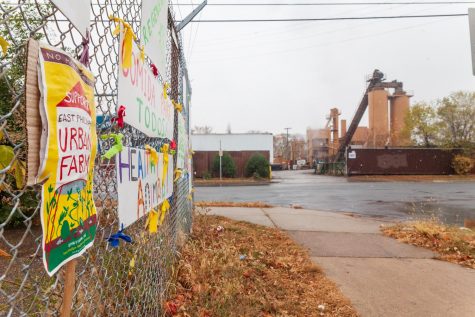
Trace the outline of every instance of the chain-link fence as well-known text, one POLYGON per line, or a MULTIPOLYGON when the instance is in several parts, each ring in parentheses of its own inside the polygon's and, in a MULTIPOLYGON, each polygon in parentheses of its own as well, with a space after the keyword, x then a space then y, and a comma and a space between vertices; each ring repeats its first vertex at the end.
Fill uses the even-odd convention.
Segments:
MULTIPOLYGON (((26 160, 25 98, 24 94, 26 46, 28 38, 34 38, 60 48, 76 56, 82 49, 82 37, 65 16, 46 0, 5 0, 0 2, 0 34, 10 45, 6 55, 0 54, 0 292, 0 315, 14 316, 35 315, 58 315, 62 304, 64 285, 64 269, 52 277, 45 273, 42 261, 42 233, 40 221, 40 185, 23 187, 24 177, 21 172, 26 160)), ((97 128, 100 150, 96 157, 94 176, 95 186, 94 194, 98 216, 98 227, 93 247, 77 260, 72 313, 80 316, 101 315, 157 316, 161 314, 161 306, 166 296, 178 247, 191 228, 191 213, 192 203, 189 197, 188 173, 174 184, 174 193, 171 199, 171 209, 158 233, 151 235, 144 229, 145 219, 141 219, 126 229, 134 243, 121 244, 119 248, 111 248, 106 241, 108 237, 119 230, 117 210, 117 183, 114 164, 101 162, 100 157, 110 145, 99 138, 101 134, 112 132, 110 120, 98 120, 97 128)), ((122 18, 131 25, 136 34, 140 36, 141 0, 93 0, 91 5, 90 68, 96 78, 95 92, 98 115, 108 119, 116 114, 117 106, 118 60, 119 38, 112 35, 115 25, 108 19, 110 15, 122 18)), ((177 39, 173 39, 171 32, 174 25, 174 14, 169 5, 169 20, 167 70, 160 82, 171 82, 171 98, 183 104, 183 77, 186 69, 179 33, 177 39)), ((167 140, 146 137, 143 133, 127 125, 121 132, 125 135, 124 145, 143 148, 146 143, 158 147, 167 140)), ((175 109, 175 124, 174 139, 178 140, 177 122, 178 114, 175 109)), ((188 110, 185 106, 182 112, 188 129, 188 110)))

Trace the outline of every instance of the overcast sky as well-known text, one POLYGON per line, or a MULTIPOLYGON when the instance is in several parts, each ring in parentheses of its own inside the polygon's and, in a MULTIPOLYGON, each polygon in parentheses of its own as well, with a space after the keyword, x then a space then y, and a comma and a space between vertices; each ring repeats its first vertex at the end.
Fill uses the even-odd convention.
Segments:
MULTIPOLYGON (((286 127, 291 127, 293 133, 305 133, 306 127, 322 127, 330 108, 335 106, 342 110, 342 118, 351 119, 365 88, 365 79, 376 67, 384 72, 388 80, 396 79, 403 82, 406 90, 414 94, 413 101, 438 99, 457 90, 475 90, 475 78, 472 74, 468 22, 468 17, 348 21, 245 23, 190 23, 183 31, 184 46, 193 90, 192 103, 192 126, 212 126, 214 132, 224 132, 229 123, 233 132, 244 132, 254 130, 282 133, 286 127)), ((196 19, 225 19, 300 18, 467 13, 468 5, 437 5, 291 6, 207 6, 196 19)), ((191 12, 192 6, 174 6, 177 19, 191 12)), ((325 2, 322 0, 287 0, 282 2, 325 2)), ((237 0, 218 0, 222 2, 246 2, 237 0)), ((264 0, 259 2, 279 2, 278 0, 264 0)))

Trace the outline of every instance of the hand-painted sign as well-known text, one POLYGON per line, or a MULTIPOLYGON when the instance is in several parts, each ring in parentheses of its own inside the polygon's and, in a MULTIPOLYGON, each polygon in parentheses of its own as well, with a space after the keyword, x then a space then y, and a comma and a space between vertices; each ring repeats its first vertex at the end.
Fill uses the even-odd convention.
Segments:
POLYGON ((173 160, 172 156, 168 154, 168 162, 165 162, 163 153, 158 153, 158 162, 154 162, 150 153, 145 150, 131 147, 124 147, 123 151, 116 156, 116 162, 118 185, 118 207, 119 221, 126 227, 130 225, 149 212, 172 195, 173 189, 173 160))
MULTIPOLYGON (((132 52, 132 64, 130 68, 124 69, 119 66, 118 93, 118 99, 119 107, 124 106, 126 110, 126 114, 124 117, 124 122, 136 128, 150 137, 156 137, 173 139, 174 108, 170 99, 163 96, 163 90, 159 82, 155 77, 149 66, 144 64, 140 57, 140 52, 134 41, 132 52)), ((122 51, 122 45, 123 41, 121 39, 119 51, 122 51)), ((120 62, 122 65, 122 58, 120 58, 120 62)))
POLYGON ((42 189, 41 218, 43 233, 43 260, 48 274, 52 275, 64 264, 73 258, 78 257, 93 244, 97 224, 96 211, 93 198, 93 175, 94 161, 97 149, 96 121, 94 91, 94 76, 86 67, 61 50, 41 44, 39 56, 39 88, 41 93, 40 104, 40 112, 43 126, 38 181, 43 182, 42 189))
POLYGON ((142 43, 144 46, 145 51, 148 56, 157 67, 159 72, 163 79, 165 78, 166 74, 167 47, 168 27, 168 0, 148 0, 142 2, 142 30, 141 35, 142 43))
POLYGON ((56 7, 65 15, 84 37, 86 37, 87 28, 89 27, 90 23, 90 16, 91 0, 78 0, 74 1, 68 0, 51 0, 56 7))
POLYGON ((177 168, 182 169, 186 168, 185 167, 185 160, 187 159, 188 151, 188 134, 186 130, 186 125, 185 120, 182 114, 178 112, 178 135, 177 164, 177 168))

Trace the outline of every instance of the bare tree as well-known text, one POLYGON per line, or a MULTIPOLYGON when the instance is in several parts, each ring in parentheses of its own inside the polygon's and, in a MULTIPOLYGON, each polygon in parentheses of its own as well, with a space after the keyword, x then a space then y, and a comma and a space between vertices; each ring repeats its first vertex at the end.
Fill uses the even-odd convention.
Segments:
POLYGON ((208 134, 212 133, 213 128, 205 125, 206 126, 194 126, 191 131, 193 135, 194 134, 208 134))

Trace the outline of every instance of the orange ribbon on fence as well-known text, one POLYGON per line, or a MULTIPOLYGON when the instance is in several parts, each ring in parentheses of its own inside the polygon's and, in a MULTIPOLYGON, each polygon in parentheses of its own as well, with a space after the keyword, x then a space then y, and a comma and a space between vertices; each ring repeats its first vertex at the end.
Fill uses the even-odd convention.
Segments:
POLYGON ((162 183, 162 187, 164 186, 166 178, 167 178, 168 167, 169 159, 168 153, 169 151, 169 144, 163 144, 161 150, 163 154, 163 170, 162 183))
POLYGON ((175 177, 174 182, 176 182, 182 175, 183 171, 180 169, 175 169, 175 177))
POLYGON ((146 151, 150 156, 150 160, 154 166, 158 164, 158 154, 156 150, 152 147, 149 145, 145 145, 145 149, 146 151))
POLYGON ((122 58, 122 68, 127 69, 131 67, 132 63, 132 50, 133 40, 136 40, 137 38, 133 31, 131 26, 121 18, 116 17, 112 15, 108 18, 116 23, 116 27, 114 31, 113 30, 113 35, 116 36, 121 32, 121 26, 124 33, 123 36, 122 50, 121 54, 122 58))
POLYGON ((156 233, 158 230, 158 228, 159 214, 157 210, 151 210, 149 213, 146 224, 146 227, 148 227, 149 233, 156 233))
POLYGON ((162 225, 164 221, 166 213, 167 213, 170 208, 170 205, 168 200, 165 200, 162 204, 161 208, 160 225, 162 225))
POLYGON ((142 62, 143 63, 145 59, 145 56, 144 47, 142 44, 140 47, 140 59, 142 62))
POLYGON ((183 107, 182 104, 179 103, 172 100, 172 104, 173 104, 175 109, 179 112, 182 112, 183 107))
POLYGON ((8 48, 10 45, 1 35, 0 38, 0 46, 2 49, 4 57, 7 53, 8 48))
POLYGON ((167 92, 169 87, 170 87, 169 83, 165 82, 163 86, 163 95, 165 99, 168 99, 168 94, 167 92))

